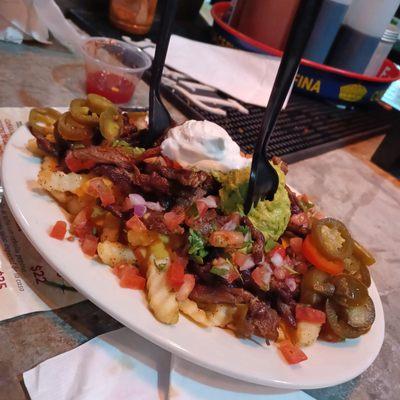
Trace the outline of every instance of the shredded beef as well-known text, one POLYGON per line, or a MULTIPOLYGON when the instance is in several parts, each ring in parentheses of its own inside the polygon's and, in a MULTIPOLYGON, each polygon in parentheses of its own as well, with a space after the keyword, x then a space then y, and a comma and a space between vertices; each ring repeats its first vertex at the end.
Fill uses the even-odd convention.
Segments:
POLYGON ((298 214, 302 212, 303 212, 299 200, 297 196, 289 187, 290 186, 285 185, 285 188, 288 194, 291 206, 291 214, 298 214))
POLYGON ((203 236, 207 237, 214 231, 216 227, 215 222, 217 217, 217 213, 215 209, 209 209, 202 218, 190 218, 192 217, 186 218, 185 222, 189 227, 198 232, 203 236))
POLYGON ((252 295, 242 289, 233 288, 229 288, 225 286, 208 286, 197 284, 196 285, 190 294, 190 299, 194 301, 199 303, 210 304, 217 304, 221 303, 230 304, 236 304, 245 303, 249 302, 252 295))
POLYGON ((179 188, 175 187, 173 190, 173 194, 175 198, 175 203, 185 208, 187 208, 190 206, 197 200, 204 197, 206 195, 206 191, 204 189, 200 188, 183 188, 179 187, 179 188))
POLYGON ((275 310, 274 310, 266 303, 262 301, 256 297, 252 297, 250 301, 247 315, 247 319, 254 327, 254 331, 255 335, 268 339, 275 341, 278 337, 278 333, 277 328, 278 328, 279 318, 275 310))
POLYGON ((148 210, 142 219, 143 222, 149 230, 153 230, 164 234, 169 234, 170 232, 166 226, 164 220, 164 213, 159 211, 148 210))
POLYGON ((161 153, 161 148, 160 146, 156 146, 148 149, 145 151, 136 159, 138 163, 139 162, 145 160, 145 159, 159 156, 161 153))
POLYGON ((40 135, 36 136, 37 144, 38 148, 47 154, 55 157, 59 157, 59 153, 56 144, 50 141, 44 137, 40 135))
POLYGON ((203 264, 196 263, 195 261, 190 259, 189 262, 188 267, 188 271, 195 274, 195 276, 200 279, 198 280, 202 283, 211 285, 216 283, 217 279, 216 280, 216 275, 210 273, 212 266, 211 262, 207 262, 203 264))
POLYGON ((131 123, 128 114, 125 112, 122 113, 123 126, 121 135, 121 139, 125 140, 126 141, 132 145, 136 145, 139 144, 139 139, 140 133, 135 125, 131 123))
POLYGON ((195 188, 200 187, 206 190, 210 190, 215 186, 215 182, 213 177, 207 173, 203 171, 196 171, 185 169, 175 169, 166 167, 156 163, 154 164, 148 164, 146 167, 147 170, 158 173, 162 176, 170 180, 177 181, 180 185, 195 188))
POLYGON ((276 340, 278 334, 277 330, 279 318, 276 312, 267 304, 243 289, 237 288, 231 288, 222 286, 214 287, 201 285, 197 284, 189 296, 195 302, 206 304, 217 304, 221 303, 230 304, 248 304, 248 310, 245 325, 241 324, 241 331, 239 332, 241 336, 248 337, 254 334, 272 340, 276 340), (244 326, 248 328, 243 330, 244 326))
POLYGON ((92 171, 95 174, 99 176, 105 176, 109 178, 119 189, 123 195, 127 195, 133 191, 132 177, 130 172, 122 168, 116 167, 109 165, 99 165, 94 167, 92 171))
POLYGON ((262 262, 264 257, 264 253, 265 239, 263 233, 256 229, 248 217, 245 216, 241 218, 241 223, 246 225, 249 228, 253 242, 252 250, 253 258, 255 263, 258 264, 262 262))
POLYGON ((95 162, 98 164, 109 164, 117 166, 128 170, 132 170, 135 163, 135 159, 133 155, 127 152, 121 147, 99 146, 90 146, 88 147, 71 150, 74 157, 80 160, 90 160, 95 162))
POLYGON ((302 212, 298 214, 293 214, 290 219, 287 227, 287 231, 291 232, 298 236, 303 237, 305 237, 310 231, 310 222, 308 217, 306 213, 302 212))
POLYGON ((144 192, 159 194, 166 195, 170 195, 170 184, 167 179, 154 172, 150 175, 140 173, 139 169, 135 169, 135 171, 132 175, 132 180, 133 184, 139 188, 144 192))
POLYGON ((288 173, 288 164, 281 159, 281 158, 277 156, 273 156, 271 160, 273 164, 279 166, 282 171, 285 175, 288 173))
POLYGON ((208 209, 205 214, 201 217, 194 218, 190 217, 186 217, 185 224, 199 233, 206 238, 214 231, 222 228, 222 226, 230 220, 230 216, 219 215, 215 209, 208 209))
POLYGON ((291 292, 287 287, 283 281, 279 281, 273 278, 272 278, 270 283, 271 291, 273 295, 274 304, 278 312, 285 321, 292 327, 296 327, 295 311, 296 303, 295 298, 299 293, 298 288, 295 292, 291 292))

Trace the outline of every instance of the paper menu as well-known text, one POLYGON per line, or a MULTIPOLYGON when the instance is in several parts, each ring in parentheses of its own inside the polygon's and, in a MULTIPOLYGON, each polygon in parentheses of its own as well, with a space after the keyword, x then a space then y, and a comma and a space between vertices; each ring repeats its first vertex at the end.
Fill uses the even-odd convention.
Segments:
MULTIPOLYGON (((84 298, 66 283, 43 259, 33 247, 17 225, 3 197, 0 204, 0 321, 33 312, 61 308, 84 300, 84 298)), ((6 143, 15 130, 27 120, 30 108, 0 108, 0 162, 6 143)))

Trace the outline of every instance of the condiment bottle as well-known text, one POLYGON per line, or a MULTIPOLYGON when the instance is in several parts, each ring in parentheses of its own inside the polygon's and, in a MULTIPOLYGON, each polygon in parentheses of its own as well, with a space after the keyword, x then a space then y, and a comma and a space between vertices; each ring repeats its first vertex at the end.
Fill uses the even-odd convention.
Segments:
POLYGON ((110 0, 109 17, 113 25, 120 29, 134 34, 143 35, 149 31, 153 22, 157 4, 157 0, 110 0))
POLYGON ((364 73, 366 75, 373 76, 377 76, 378 73, 383 63, 389 54, 393 46, 397 41, 399 36, 399 32, 398 28, 394 25, 390 25, 385 31, 378 46, 375 51, 364 73))
POLYGON ((265 44, 281 50, 283 50, 287 39, 288 34, 300 1, 301 0, 236 0, 232 14, 230 18, 230 22, 231 26, 246 35, 265 44))
POLYGON ((305 51, 303 57, 304 58, 320 63, 324 63, 325 60, 337 34, 341 26, 346 13, 352 1, 353 0, 323 0, 319 14, 305 51))
POLYGON ((343 26, 341 27, 330 52, 327 59, 328 64, 335 67, 359 73, 363 73, 370 61, 372 56, 378 45, 386 27, 395 13, 400 3, 400 0, 354 0, 345 17, 343 26))

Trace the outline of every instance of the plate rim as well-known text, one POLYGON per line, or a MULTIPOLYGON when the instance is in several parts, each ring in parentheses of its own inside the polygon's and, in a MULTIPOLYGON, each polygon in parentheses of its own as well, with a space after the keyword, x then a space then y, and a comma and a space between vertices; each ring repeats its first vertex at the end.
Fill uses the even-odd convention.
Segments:
MULTIPOLYGON (((379 338, 379 343, 371 354, 369 353, 368 359, 362 367, 354 370, 352 374, 335 381, 329 380, 324 382, 304 385, 283 380, 277 379, 261 379, 255 378, 249 375, 238 374, 228 369, 230 368, 221 367, 212 363, 212 357, 200 360, 185 349, 180 347, 179 344, 170 340, 161 338, 157 334, 141 328, 139 323, 133 328, 131 323, 121 316, 116 314, 115 311, 108 307, 107 303, 100 300, 96 297, 91 296, 78 282, 74 282, 73 286, 77 288, 85 297, 127 327, 158 346, 187 360, 188 361, 205 368, 239 380, 249 382, 260 385, 284 389, 313 389, 329 387, 343 383, 355 378, 365 371, 374 361, 380 352, 384 340, 385 326, 383 309, 380 297, 374 282, 373 281, 370 289, 373 296, 377 313, 380 317, 375 322, 377 325, 379 319, 380 325, 378 330, 379 338)), ((69 278, 65 276, 65 271, 59 268, 55 262, 51 259, 41 247, 40 241, 31 235, 28 222, 25 218, 23 212, 13 200, 13 191, 9 189, 12 185, 7 176, 7 171, 9 167, 9 163, 8 159, 12 160, 12 146, 21 136, 25 145, 30 136, 28 129, 24 124, 13 133, 4 150, 1 166, 1 176, 4 188, 4 192, 7 204, 18 223, 24 234, 39 253, 63 278, 70 282, 69 278)), ((52 198, 52 200, 62 212, 61 208, 52 198)))

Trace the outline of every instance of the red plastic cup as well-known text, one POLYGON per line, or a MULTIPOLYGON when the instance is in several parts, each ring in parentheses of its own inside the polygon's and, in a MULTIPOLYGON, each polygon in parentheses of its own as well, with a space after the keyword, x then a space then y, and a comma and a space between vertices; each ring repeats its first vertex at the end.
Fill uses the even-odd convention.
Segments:
POLYGON ((135 89, 145 70, 151 66, 151 59, 144 51, 133 45, 114 39, 98 37, 94 37, 85 41, 83 45, 83 51, 85 56, 86 72, 86 89, 87 93, 94 93, 105 97, 116 104, 122 104, 129 103, 134 93, 135 89))

